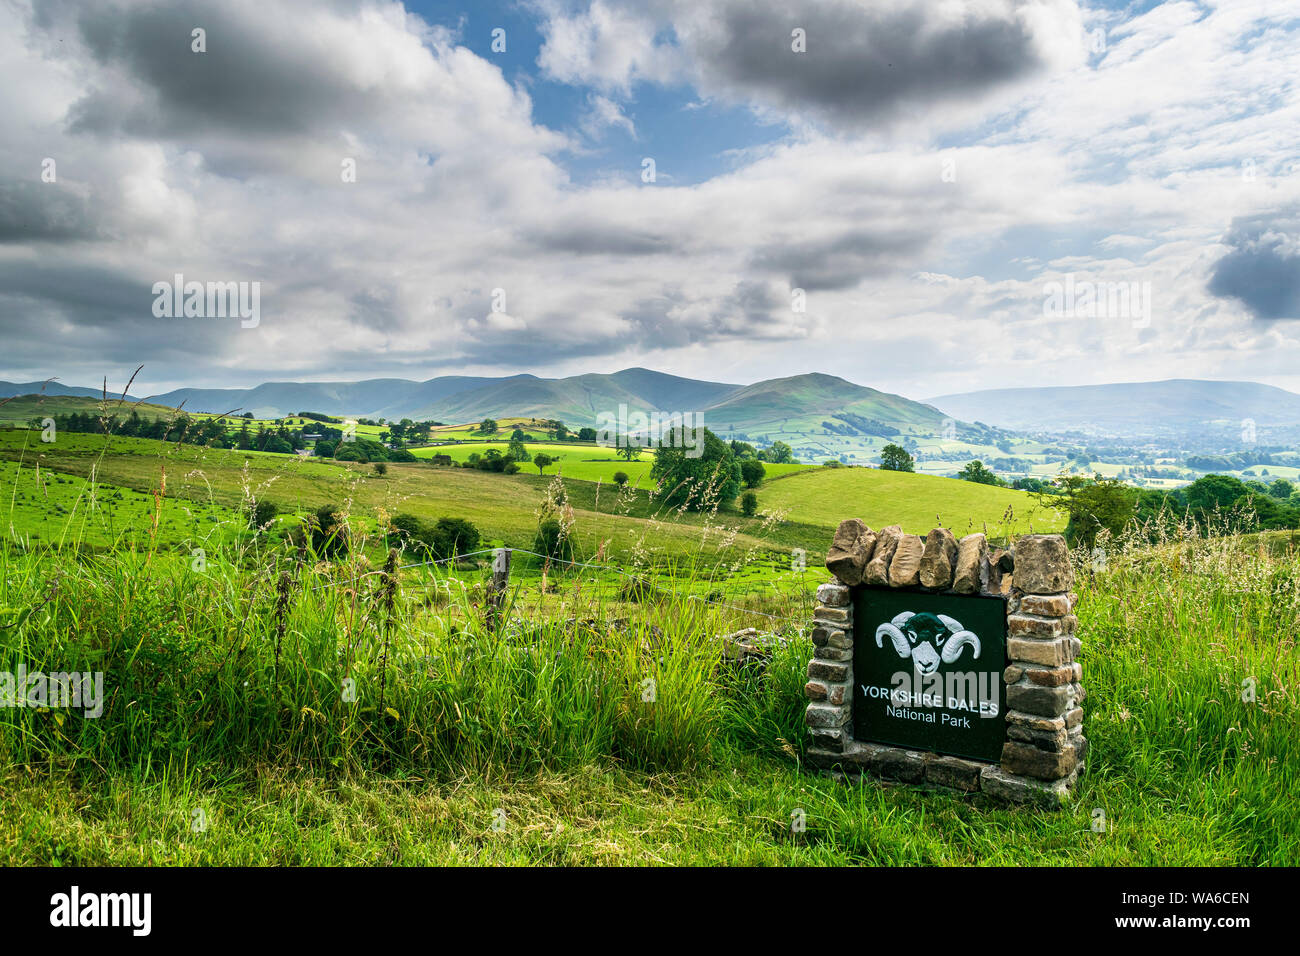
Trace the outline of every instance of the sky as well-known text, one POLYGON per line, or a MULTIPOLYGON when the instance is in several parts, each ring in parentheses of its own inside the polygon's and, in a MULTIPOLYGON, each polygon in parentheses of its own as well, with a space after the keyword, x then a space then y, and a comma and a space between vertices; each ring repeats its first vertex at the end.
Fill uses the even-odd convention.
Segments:
POLYGON ((185 386, 250 386, 266 381, 603 372, 636 366, 734 384, 818 371, 917 399, 983 388, 1191 378, 1256 380, 1300 391, 1300 5, 1288 0, 1140 3, 1063 0, 516 0, 459 4, 365 0, 0 0, 0 379, 122 387, 138 365, 136 395, 185 386), (255 318, 157 314, 177 274, 187 283, 246 283, 257 292, 255 318))

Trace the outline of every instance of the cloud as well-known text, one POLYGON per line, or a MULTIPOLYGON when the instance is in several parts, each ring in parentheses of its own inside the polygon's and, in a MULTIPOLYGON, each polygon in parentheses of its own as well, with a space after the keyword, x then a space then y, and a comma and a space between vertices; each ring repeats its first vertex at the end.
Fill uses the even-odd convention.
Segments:
POLYGON ((1215 296, 1236 298, 1256 319, 1300 319, 1300 205, 1277 212, 1235 219, 1223 241, 1231 250, 1214 265, 1208 290, 1215 296))
POLYGON ((980 0, 962 3, 909 0, 864 4, 847 0, 819 0, 793 7, 783 0, 697 0, 649 3, 597 0, 575 13, 552 3, 542 5, 544 43, 537 63, 547 75, 564 83, 591 84, 626 93, 636 81, 675 85, 687 77, 707 96, 749 105, 799 124, 812 118, 834 129, 855 131, 956 103, 976 102, 992 91, 1051 69, 1079 64, 1084 48, 1079 12, 1073 0, 980 0), (802 50, 796 50, 795 31, 801 31, 802 50))

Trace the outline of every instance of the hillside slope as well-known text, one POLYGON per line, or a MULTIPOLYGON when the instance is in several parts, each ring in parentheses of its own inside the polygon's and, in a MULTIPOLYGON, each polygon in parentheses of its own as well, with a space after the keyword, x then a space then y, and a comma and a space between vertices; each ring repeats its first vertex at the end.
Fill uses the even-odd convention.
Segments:
POLYGON ((957 418, 1023 431, 1059 432, 1064 431, 1107 432, 1124 436, 1173 434, 1194 430, 1209 423, 1236 425, 1248 419, 1260 425, 1292 425, 1300 423, 1300 395, 1272 386, 1248 382, 1188 380, 1171 380, 1156 382, 989 390, 940 396, 928 401, 957 418))

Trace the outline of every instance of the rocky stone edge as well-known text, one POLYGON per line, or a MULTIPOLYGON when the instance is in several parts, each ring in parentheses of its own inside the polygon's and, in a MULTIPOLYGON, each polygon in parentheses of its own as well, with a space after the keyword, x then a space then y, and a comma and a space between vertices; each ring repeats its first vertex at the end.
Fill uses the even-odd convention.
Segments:
POLYGON ((1088 743, 1082 732, 1084 693, 1074 613, 1073 574, 1065 541, 1060 535, 1027 535, 1015 541, 1014 551, 989 550, 983 534, 968 535, 957 541, 947 529, 934 529, 923 539, 905 534, 895 524, 876 533, 857 518, 840 524, 825 562, 837 579, 818 588, 813 628, 814 655, 808 666, 806 722, 811 736, 809 763, 834 773, 866 772, 887 779, 941 786, 966 792, 984 792, 999 800, 1055 808, 1067 799, 1085 765, 1088 743), (1008 665, 1005 671, 1007 736, 999 765, 853 740, 852 733, 852 587, 863 585, 955 594, 1001 594, 1008 599, 1008 665))

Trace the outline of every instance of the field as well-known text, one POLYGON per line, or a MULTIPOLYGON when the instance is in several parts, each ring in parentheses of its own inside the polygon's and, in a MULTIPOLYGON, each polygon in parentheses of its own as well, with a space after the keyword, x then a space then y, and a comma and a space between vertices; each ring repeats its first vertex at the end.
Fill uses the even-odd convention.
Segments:
MULTIPOLYGON (((544 454, 556 459, 555 463, 547 466, 545 474, 561 473, 566 478, 612 484, 614 475, 621 471, 626 474, 632 487, 648 489, 654 486, 650 473, 654 458, 653 451, 643 449, 633 461, 624 460, 618 449, 585 443, 526 442, 525 447, 530 455, 544 454)), ((505 453, 508 441, 497 441, 431 446, 413 449, 412 454, 425 460, 436 454, 447 454, 457 463, 466 461, 472 454, 483 455, 490 447, 505 453)), ((764 463, 768 477, 775 477, 813 468, 809 465, 764 463)), ((536 465, 524 463, 521 470, 536 471, 536 465)))
POLYGON ((820 468, 766 483, 759 493, 760 506, 764 511, 782 513, 788 520, 831 528, 845 517, 845 503, 850 501, 853 514, 877 528, 897 522, 907 532, 923 534, 937 525, 948 527, 958 536, 977 530, 994 537, 1004 537, 1007 533, 1050 532, 1062 530, 1065 523, 1059 512, 1042 508, 1029 493, 934 476, 863 468, 820 468))
POLYGON ((1082 571, 1078 583, 1090 765, 1070 808, 1053 814, 1003 808, 979 797, 825 778, 805 768, 803 714, 811 590, 827 576, 816 564, 843 512, 923 531, 938 513, 957 531, 997 522, 1010 504, 1016 528, 1045 528, 1013 492, 922 475, 820 468, 768 480, 759 491, 764 510, 789 509, 783 520, 666 513, 645 489, 614 490, 566 478, 582 557, 603 567, 542 567, 521 553, 498 627, 485 619, 486 563, 380 572, 384 514, 471 517, 489 541, 528 549, 552 475, 504 475, 424 464, 391 465, 383 478, 367 466, 74 434, 42 446, 31 432, 0 433, 9 515, 0 573, 0 670, 98 670, 106 675, 103 715, 15 707, 0 718, 0 862, 7 864, 647 864, 1248 865, 1300 863, 1300 702, 1300 559, 1289 536, 1193 538, 1180 531, 1110 543, 1106 568, 1082 571), (349 558, 303 561, 277 527, 254 533, 240 514, 249 495, 302 514, 322 503, 344 504, 356 538, 349 558), (767 662, 741 665, 722 660, 718 637, 748 625, 772 637, 767 662), (787 557, 792 546, 809 548, 809 570, 792 574, 787 557), (54 531, 92 546, 77 554, 57 549, 54 531), (196 568, 189 548, 204 539, 207 562, 196 568), (807 832, 790 831, 795 812, 806 814, 807 832), (1109 826, 1093 832, 1098 807, 1109 826))

